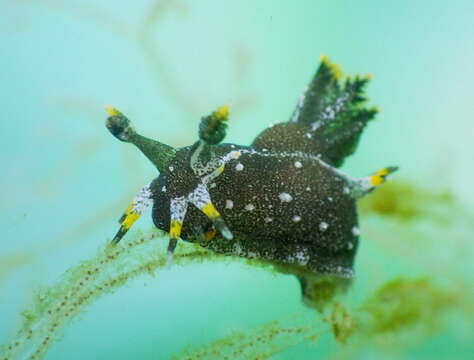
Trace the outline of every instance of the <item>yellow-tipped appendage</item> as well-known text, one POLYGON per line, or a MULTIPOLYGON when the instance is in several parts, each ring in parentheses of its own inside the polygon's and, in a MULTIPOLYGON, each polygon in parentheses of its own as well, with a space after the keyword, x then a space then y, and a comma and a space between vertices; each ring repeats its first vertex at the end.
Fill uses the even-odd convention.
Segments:
POLYGON ((391 173, 390 168, 384 168, 375 173, 376 174, 371 175, 369 179, 370 183, 371 186, 374 187, 378 186, 385 182, 387 175, 389 175, 391 173))
POLYGON ((115 116, 119 115, 119 111, 113 107, 108 105, 104 107, 106 108, 105 109, 109 116, 115 116))
POLYGON ((135 221, 139 218, 140 214, 133 211, 134 204, 135 203, 131 202, 121 219, 122 219, 120 225, 127 230, 132 226, 135 221))
POLYGON ((327 55, 321 55, 320 60, 323 63, 331 70, 336 80, 339 80, 343 73, 339 65, 330 61, 327 55))
POLYGON ((182 222, 178 220, 174 220, 173 218, 170 223, 170 228, 169 232, 170 238, 175 239, 180 237, 182 228, 182 222))
POLYGON ((209 218, 211 219, 215 219, 219 217, 220 217, 220 214, 211 202, 207 203, 203 206, 202 206, 200 210, 209 218))
POLYGON ((218 175, 222 174, 223 173, 225 168, 224 165, 219 166, 215 171, 215 174, 218 175))
POLYGON ((229 114, 229 106, 227 105, 222 105, 213 112, 212 115, 211 115, 214 120, 219 121, 224 121, 228 120, 229 114))

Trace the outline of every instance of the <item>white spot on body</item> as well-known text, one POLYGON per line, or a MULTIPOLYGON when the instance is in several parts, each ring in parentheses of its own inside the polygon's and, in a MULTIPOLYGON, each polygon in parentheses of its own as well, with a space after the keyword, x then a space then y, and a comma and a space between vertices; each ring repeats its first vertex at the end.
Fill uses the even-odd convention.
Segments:
POLYGON ((215 188, 216 187, 216 183, 212 183, 208 186, 211 188, 215 188))
POLYGON ((238 171, 242 171, 244 169, 244 165, 243 164, 239 162, 235 167, 235 170, 238 171))
POLYGON ((349 242, 347 246, 348 250, 352 250, 354 246, 352 242, 349 242))
POLYGON ((281 202, 290 202, 294 199, 293 198, 290 194, 286 193, 280 193, 279 196, 279 200, 280 198, 281 202))
POLYGON ((333 198, 332 197, 328 197, 328 199, 331 203, 333 200, 333 198))
POLYGON ((167 191, 166 186, 163 186, 161 190, 163 191, 161 192, 166 192, 167 191))
POLYGON ((253 211, 255 208, 256 207, 252 204, 248 204, 244 206, 245 210, 249 211, 253 211))
POLYGON ((270 217, 265 217, 264 219, 265 223, 269 223, 273 221, 274 220, 270 217))
POLYGON ((329 226, 326 222, 321 222, 319 225, 319 230, 323 232, 327 230, 329 226))
POLYGON ((294 164, 295 167, 297 168, 301 168, 302 167, 302 163, 300 161, 296 161, 294 164))
POLYGON ((169 166, 169 169, 172 173, 174 171, 174 167, 173 166, 169 166))
POLYGON ((242 253, 242 248, 240 244, 239 243, 235 243, 234 246, 234 251, 237 255, 241 255, 242 253))
POLYGON ((307 265, 308 261, 309 263, 309 258, 308 254, 307 254, 303 251, 297 251, 299 252, 295 253, 295 258, 298 263, 303 266, 307 265))
POLYGON ((226 203, 225 208, 228 209, 232 209, 234 205, 233 201, 228 199, 227 201, 226 199, 226 203))
POLYGON ((306 191, 311 191, 311 189, 308 185, 308 187, 306 187, 306 191))
POLYGON ((343 190, 344 195, 345 194, 349 194, 350 192, 350 191, 349 187, 344 187, 343 190))
POLYGON ((305 136, 309 139, 313 138, 311 137, 313 136, 309 133, 306 133, 305 136))
POLYGON ((299 222, 301 221, 301 217, 297 215, 295 215, 294 217, 293 215, 292 221, 295 222, 299 222))

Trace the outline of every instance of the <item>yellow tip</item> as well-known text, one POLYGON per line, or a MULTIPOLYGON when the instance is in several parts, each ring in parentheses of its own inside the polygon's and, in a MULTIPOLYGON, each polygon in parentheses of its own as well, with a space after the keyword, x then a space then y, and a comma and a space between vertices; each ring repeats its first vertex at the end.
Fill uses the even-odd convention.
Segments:
POLYGON ((213 219, 220 217, 220 215, 219 213, 212 203, 207 203, 200 209, 208 218, 213 219))
POLYGON ((223 173, 225 168, 224 167, 222 164, 221 166, 216 169, 216 174, 219 175, 223 173))
POLYGON ((127 208, 119 221, 122 227, 128 230, 139 217, 140 215, 139 213, 133 212, 134 202, 132 201, 127 208))
POLYGON ((117 116, 119 114, 118 110, 112 107, 107 105, 106 107, 105 105, 105 109, 109 116, 117 116))
POLYGON ((370 185, 374 187, 378 186, 385 182, 387 176, 392 172, 396 170, 396 168, 385 168, 380 170, 371 176, 370 177, 370 185))
POLYGON ((341 69, 339 65, 330 61, 328 57, 326 55, 322 55, 320 58, 320 61, 326 65, 332 72, 336 80, 339 80, 342 74, 342 73, 341 69))
POLYGON ((169 233, 171 238, 174 239, 178 238, 180 236, 182 227, 182 222, 178 220, 171 220, 169 233))
POLYGON ((367 81, 372 79, 373 77, 374 76, 370 73, 366 74, 362 77, 364 80, 368 80, 367 81))
POLYGON ((370 184, 373 188, 374 187, 381 185, 384 181, 384 178, 381 176, 377 175, 374 175, 370 176, 370 184))
POLYGON ((229 115, 229 106, 227 105, 222 105, 224 106, 220 106, 213 114, 213 117, 217 120, 223 121, 227 120, 227 119, 229 115))
POLYGON ((124 228, 128 230, 139 217, 141 215, 137 213, 130 213, 126 215, 121 224, 124 228))

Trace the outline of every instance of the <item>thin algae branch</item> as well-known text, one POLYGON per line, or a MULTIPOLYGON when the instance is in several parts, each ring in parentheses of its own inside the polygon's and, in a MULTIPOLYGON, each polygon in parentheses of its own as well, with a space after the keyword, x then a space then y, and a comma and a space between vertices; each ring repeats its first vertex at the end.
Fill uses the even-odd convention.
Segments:
POLYGON ((207 345, 195 346, 188 346, 183 349, 172 357, 172 360, 221 359, 251 359, 258 360, 269 359, 287 349, 302 343, 315 343, 320 335, 324 332, 317 329, 308 322, 304 323, 301 318, 296 323, 292 320, 291 324, 286 323, 289 322, 273 321, 245 332, 239 331, 232 331, 228 335, 211 342, 207 345))
MULTIPOLYGON (((186 115, 196 114, 201 95, 188 93, 178 86, 177 79, 171 76, 169 61, 159 48, 159 34, 160 26, 167 17, 179 18, 192 11, 185 2, 174 0, 153 0, 143 13, 141 21, 136 24, 129 23, 114 16, 112 12, 103 11, 100 7, 75 1, 53 0, 33 1, 29 0, 15 3, 19 13, 25 13, 23 6, 39 6, 58 14, 62 13, 76 18, 86 24, 93 24, 133 44, 133 49, 149 63, 149 74, 163 94, 167 96, 171 103, 176 104, 176 109, 186 115)), ((25 267, 37 263, 45 253, 68 247, 76 243, 107 219, 111 219, 112 209, 120 208, 127 200, 130 194, 125 194, 123 197, 99 210, 78 226, 68 229, 46 243, 5 254, 0 254, 0 282, 25 267)), ((79 145, 72 151, 73 155, 66 158, 48 177, 35 182, 2 184, 10 190, 4 193, 0 207, 5 210, 11 207, 16 198, 9 195, 28 192, 31 197, 42 196, 56 196, 58 191, 72 175, 74 171, 92 155, 102 149, 102 142, 93 134, 88 134, 89 141, 79 145)), ((235 112, 245 111, 256 103, 255 94, 250 94, 248 69, 252 64, 252 58, 249 49, 240 46, 234 54, 229 54, 234 64, 232 72, 238 85, 238 92, 233 101, 235 112)), ((64 110, 83 113, 84 120, 95 118, 89 109, 97 109, 97 102, 88 99, 66 98, 57 99, 64 110)), ((124 179, 128 179, 128 188, 135 188, 137 184, 133 175, 140 172, 136 169, 130 172, 130 167, 137 165, 124 159, 127 171, 122 174, 124 179)), ((18 171, 19 162, 9 171, 18 171)), ((188 121, 193 117, 186 116, 181 120, 188 121)), ((174 142, 183 141, 175 137, 174 142)), ((50 137, 52 132, 47 132, 50 137)))
MULTIPOLYGON (((206 345, 190 346, 175 355, 173 359, 268 359, 298 345, 309 346, 324 335, 331 334, 335 341, 342 344, 351 343, 350 352, 355 353, 366 348, 370 342, 374 347, 386 344, 388 338, 396 346, 404 347, 404 336, 422 342, 445 328, 447 314, 456 313, 469 321, 474 321, 473 297, 463 292, 459 282, 443 287, 434 279, 427 277, 410 279, 401 277, 383 283, 357 304, 347 304, 338 298, 320 312, 304 312, 298 316, 268 323, 249 330, 233 332, 206 345)), ((21 327, 11 341, 1 349, 0 359, 41 359, 50 347, 62 334, 73 319, 106 294, 114 292, 131 280, 143 274, 153 274, 167 266, 164 246, 157 246, 157 238, 163 233, 156 231, 144 235, 140 234, 130 237, 120 246, 104 246, 95 256, 72 267, 51 287, 38 292, 31 305, 22 313, 23 319, 21 327)), ((177 247, 173 260, 175 264, 184 265, 205 261, 225 261, 226 257, 218 255, 195 245, 182 244, 177 247)), ((336 349, 335 355, 347 353, 348 347, 341 346, 336 349)), ((253 266, 263 265, 255 260, 245 261, 253 266)), ((273 269, 263 264, 265 270, 273 269)))
POLYGON ((473 298, 468 296, 454 286, 446 287, 427 277, 411 278, 399 277, 388 281, 377 288, 357 305, 348 305, 335 300, 323 313, 310 316, 306 314, 268 323, 245 332, 235 331, 228 335, 204 345, 188 346, 172 357, 173 360, 215 360, 226 359, 239 360, 254 359, 258 360, 273 359, 276 354, 283 354, 286 350, 298 346, 306 347, 307 358, 318 353, 318 358, 341 359, 357 359, 364 358, 364 352, 369 348, 372 354, 386 354, 387 348, 405 352, 411 345, 423 342, 449 328, 449 317, 456 314, 464 317, 466 322, 473 323, 473 298), (323 353, 325 345, 320 342, 327 341, 329 334, 338 345, 328 354, 323 353))
MULTIPOLYGON (((155 231, 145 235, 140 235, 124 243, 124 246, 116 247, 108 245, 101 249, 93 258, 81 262, 67 271, 56 284, 37 293, 30 307, 22 312, 23 320, 22 326, 11 342, 3 347, 0 359, 41 359, 66 326, 89 305, 104 295, 112 292, 119 288, 132 279, 146 273, 153 274, 166 265, 166 258, 163 251, 157 251, 156 241, 150 241, 162 233, 155 231)), ((211 259, 219 257, 206 250, 194 246, 178 247, 174 262, 182 265, 211 259)))

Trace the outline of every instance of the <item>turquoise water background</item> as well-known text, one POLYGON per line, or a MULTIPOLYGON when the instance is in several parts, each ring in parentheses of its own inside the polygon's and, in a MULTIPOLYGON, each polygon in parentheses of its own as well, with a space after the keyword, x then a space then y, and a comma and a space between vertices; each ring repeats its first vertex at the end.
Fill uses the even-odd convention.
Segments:
MULTIPOLYGON (((345 163, 344 171, 360 177, 387 165, 400 164, 399 176, 423 187, 449 189, 467 209, 474 209, 472 182, 474 175, 474 65, 474 3, 470 1, 275 1, 96 1, 2 1, 0 5, 1 54, 0 65, 2 82, 0 131, 2 135, 0 225, 3 233, 0 245, 0 343, 5 342, 19 324, 21 311, 39 285, 52 284, 67 268, 94 253, 118 229, 116 221, 132 196, 157 174, 146 158, 132 147, 115 140, 104 127, 104 105, 114 105, 130 117, 140 132, 178 148, 196 141, 199 118, 225 102, 232 107, 227 141, 246 145, 271 122, 288 120, 300 93, 316 69, 321 53, 340 64, 345 72, 374 75, 367 92, 371 102, 383 110, 365 132, 356 154, 345 163)), ((50 359, 132 359, 166 359, 185 345, 205 343, 224 335, 231 329, 244 329, 297 312, 312 313, 301 304, 298 282, 291 276, 276 275, 241 264, 212 263, 168 269, 154 277, 141 277, 95 303, 70 325, 45 358, 50 359)), ((442 335, 403 353, 389 353, 386 358, 467 359, 473 350, 472 335, 455 326, 447 338, 442 335)), ((382 271, 380 282, 392 275, 417 275, 428 271, 421 266, 391 266, 378 247, 364 246, 364 231, 356 270, 362 280, 348 296, 363 297, 364 277, 375 268, 382 271)), ((274 359, 329 357, 340 346, 327 339, 311 348, 292 349, 274 359)), ((447 230, 445 239, 435 238, 439 253, 461 251, 447 230)), ((472 245, 456 265, 472 278, 472 245)), ((147 230, 153 225, 149 214, 144 214, 135 227, 147 230)))

